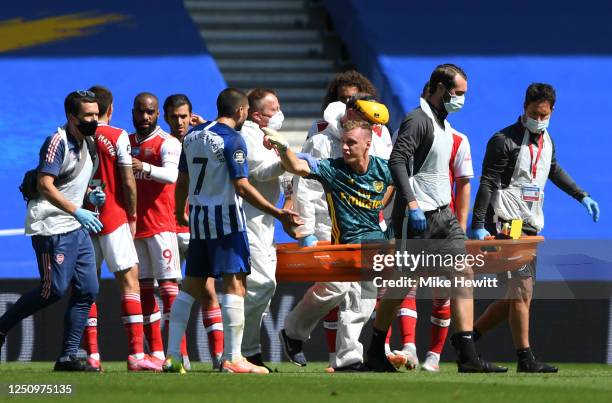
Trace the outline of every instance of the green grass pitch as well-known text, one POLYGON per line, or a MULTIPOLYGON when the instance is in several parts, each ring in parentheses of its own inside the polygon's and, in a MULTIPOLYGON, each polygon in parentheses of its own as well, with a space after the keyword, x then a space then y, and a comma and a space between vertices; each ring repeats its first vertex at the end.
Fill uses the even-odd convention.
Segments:
POLYGON ((443 363, 441 373, 433 374, 415 371, 392 374, 362 373, 346 373, 326 374, 324 363, 311 363, 303 369, 286 363, 275 365, 279 372, 268 375, 250 375, 224 374, 210 371, 210 364, 194 363, 192 371, 186 375, 143 373, 126 373, 125 363, 105 362, 103 373, 55 373, 51 371, 53 363, 0 363, 0 400, 12 401, 24 399, 35 401, 47 399, 84 402, 174 402, 304 402, 456 402, 523 402, 610 402, 612 397, 612 366, 597 364, 560 364, 559 374, 516 374, 513 363, 508 374, 457 374, 455 365, 443 363), (65 396, 8 396, 8 384, 72 384, 73 394, 65 396))

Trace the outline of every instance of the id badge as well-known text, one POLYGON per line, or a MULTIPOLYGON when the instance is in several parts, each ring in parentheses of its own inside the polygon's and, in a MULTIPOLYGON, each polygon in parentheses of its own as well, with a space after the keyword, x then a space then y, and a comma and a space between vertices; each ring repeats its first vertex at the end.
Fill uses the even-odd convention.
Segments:
POLYGON ((522 200, 528 202, 539 202, 540 200, 540 187, 534 184, 530 184, 528 185, 523 185, 522 188, 522 200))

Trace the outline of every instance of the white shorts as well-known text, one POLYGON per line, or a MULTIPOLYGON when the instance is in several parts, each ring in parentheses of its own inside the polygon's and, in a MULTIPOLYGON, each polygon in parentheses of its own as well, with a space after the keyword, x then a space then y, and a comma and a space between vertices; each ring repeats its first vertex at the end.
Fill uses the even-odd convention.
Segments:
POLYGON ((138 264, 138 256, 134 244, 129 226, 126 222, 111 233, 106 235, 92 236, 97 267, 99 268, 104 260, 110 272, 113 273, 126 270, 138 264))
POLYGON ((151 237, 138 239, 134 241, 140 263, 139 268, 139 279, 148 279, 152 278, 157 280, 174 279, 182 280, 179 252, 176 234, 173 232, 162 232, 151 237))

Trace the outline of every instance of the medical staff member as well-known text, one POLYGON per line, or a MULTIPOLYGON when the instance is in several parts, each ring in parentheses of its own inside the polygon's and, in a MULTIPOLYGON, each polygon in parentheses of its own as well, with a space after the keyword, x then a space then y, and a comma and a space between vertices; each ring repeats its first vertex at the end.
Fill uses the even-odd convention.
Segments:
MULTIPOLYGON (((266 311, 274 294, 276 286, 276 250, 274 240, 274 216, 269 214, 245 201, 243 205, 246 221, 247 232, 251 257, 251 273, 247 278, 247 291, 245 299, 245 325, 241 351, 249 363, 265 368, 261 354, 261 324, 266 311)), ((280 177, 285 171, 276 152, 263 146, 264 132, 260 129, 267 127, 277 130, 281 129, 284 118, 276 92, 267 88, 255 88, 248 93, 249 109, 248 119, 243 124, 240 132, 247 146, 248 180, 253 187, 258 190, 267 201, 274 205, 278 204, 281 188, 280 177)))
POLYGON ((77 353, 90 308, 98 292, 98 283, 93 245, 89 233, 99 233, 103 227, 96 214, 82 207, 85 196, 94 205, 101 206, 107 198, 102 190, 88 191, 88 184, 91 178, 94 165, 90 152, 95 146, 93 140, 97 128, 99 110, 95 94, 89 91, 73 91, 65 98, 64 106, 67 123, 46 139, 40 150, 36 182, 39 195, 28 202, 27 208, 25 232, 31 239, 37 260, 41 281, 38 287, 26 293, 0 317, 0 349, 4 343, 7 332, 23 319, 60 300, 67 292, 71 291, 65 317, 62 351, 54 366, 54 371, 84 371, 99 372, 100 368, 78 360, 77 353))
MULTIPOLYGON (((410 245, 414 245, 418 239, 444 241, 430 241, 424 246, 429 254, 458 256, 466 254, 464 239, 466 235, 449 206, 451 200, 450 171, 450 162, 453 146, 452 128, 447 120, 448 113, 457 112, 463 107, 468 87, 466 73, 459 67, 453 64, 443 64, 436 67, 430 76, 428 92, 417 107, 404 118, 388 164, 397 190, 392 215, 396 241, 410 240, 410 245)), ((475 348, 472 337, 473 315, 473 295, 471 287, 456 286, 451 288, 452 321, 455 331, 451 339, 457 353, 458 372, 506 372, 507 368, 497 366, 480 358, 475 348)), ((387 359, 384 346, 387 332, 408 289, 406 288, 385 296, 381 301, 375 318, 371 344, 367 354, 367 364, 372 370, 380 372, 396 372, 395 368, 387 359)), ((469 279, 473 276, 471 270, 456 270, 452 267, 442 267, 444 276, 455 279, 469 279)), ((400 246, 399 252, 407 250, 400 246)))
MULTIPOLYGON (((545 186, 549 178, 559 188, 582 204, 596 223, 599 217, 599 206, 588 194, 580 188, 558 163, 555 154, 555 146, 547 130, 556 99, 555 89, 550 85, 543 83, 533 83, 527 89, 524 102, 524 112, 515 123, 496 133, 489 141, 484 159, 481 180, 474 206, 470 236, 475 239, 483 239, 491 234, 497 234, 503 225, 514 219, 523 219, 523 235, 537 235, 544 227, 543 207, 545 186)), ((557 368, 536 360, 530 347, 529 338, 529 313, 536 273, 536 260, 516 271, 499 274, 500 283, 506 284, 506 298, 492 303, 474 325, 474 339, 478 338, 505 320, 509 321, 518 358, 517 372, 557 372, 557 368)))

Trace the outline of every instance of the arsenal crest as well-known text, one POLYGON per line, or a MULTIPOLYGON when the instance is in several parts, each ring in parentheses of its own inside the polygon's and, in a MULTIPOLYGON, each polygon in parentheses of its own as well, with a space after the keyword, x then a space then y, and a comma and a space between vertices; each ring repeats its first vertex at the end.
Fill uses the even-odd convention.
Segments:
POLYGON ((64 259, 64 254, 60 253, 58 254, 56 254, 55 257, 56 262, 61 265, 63 263, 64 259))

